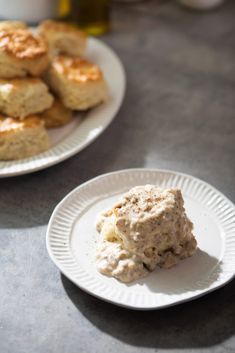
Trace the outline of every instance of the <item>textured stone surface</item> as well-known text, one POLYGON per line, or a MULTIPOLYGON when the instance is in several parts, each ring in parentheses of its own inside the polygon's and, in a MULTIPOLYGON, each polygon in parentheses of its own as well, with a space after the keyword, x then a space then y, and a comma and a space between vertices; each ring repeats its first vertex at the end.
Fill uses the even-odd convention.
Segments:
POLYGON ((103 38, 119 53, 127 72, 127 91, 124 103, 114 122, 98 140, 78 155, 59 165, 34 174, 0 181, 0 339, 0 353, 94 353, 175 352, 235 352, 235 281, 223 288, 198 300, 160 311, 146 312, 136 312, 116 307, 98 300, 84 293, 62 276, 48 257, 45 245, 45 234, 48 221, 53 208, 68 192, 81 183, 99 174, 128 167, 152 167, 173 169, 191 174, 208 181, 235 202, 235 101, 234 97, 235 79, 235 47, 234 42, 235 20, 235 1, 227 1, 223 7, 206 15, 185 10, 172 1, 162 1, 161 6, 154 0, 134 6, 117 5, 114 14, 114 31, 103 38))

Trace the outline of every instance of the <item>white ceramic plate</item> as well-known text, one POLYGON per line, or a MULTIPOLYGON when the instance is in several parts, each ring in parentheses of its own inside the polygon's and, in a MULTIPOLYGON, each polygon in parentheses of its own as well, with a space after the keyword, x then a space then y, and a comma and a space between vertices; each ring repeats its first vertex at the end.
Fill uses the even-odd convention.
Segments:
POLYGON ((100 135, 114 118, 123 100, 125 89, 125 73, 122 64, 116 54, 106 45, 97 39, 89 37, 86 57, 100 66, 108 83, 109 91, 109 100, 105 103, 85 113, 78 114, 72 122, 64 127, 53 129, 49 131, 52 147, 47 151, 30 158, 14 161, 0 162, 0 177, 7 177, 25 174, 46 168, 62 161, 70 157, 83 149, 100 135))
POLYGON ((208 184, 191 176, 171 171, 139 169, 130 169, 102 175, 85 183, 78 187, 65 197, 55 209, 49 223, 47 234, 47 248, 51 258, 64 275, 85 291, 103 300, 125 307, 145 310, 165 307, 193 299, 218 288, 233 278, 235 271, 235 207, 224 195, 208 184), (104 276, 97 272, 95 264, 95 252, 99 236, 95 229, 95 220, 98 213, 110 206, 125 192, 133 186, 148 184, 155 184, 163 188, 170 187, 178 187, 182 190, 187 214, 194 224, 194 233, 198 242, 198 250, 194 256, 181 262, 175 267, 169 270, 163 269, 157 269, 147 277, 128 285, 121 283, 115 279, 104 276))

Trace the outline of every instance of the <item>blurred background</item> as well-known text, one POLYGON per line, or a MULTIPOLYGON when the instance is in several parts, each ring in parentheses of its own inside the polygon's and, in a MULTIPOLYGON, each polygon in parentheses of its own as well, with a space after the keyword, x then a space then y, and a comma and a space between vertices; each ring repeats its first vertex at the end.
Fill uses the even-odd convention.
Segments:
MULTIPOLYGON (((99 35, 107 32, 112 29, 112 8, 119 6, 149 5, 155 5, 157 8, 160 4, 169 2, 169 0, 87 0, 39 0, 35 1, 27 0, 7 0, 0 0, 0 15, 1 19, 10 19, 26 21, 26 22, 34 24, 48 18, 52 18, 67 21, 78 26, 84 30, 89 34, 94 35, 99 35)), ((217 8, 222 4, 224 0, 175 0, 180 5, 184 6, 189 9, 197 11, 208 11, 217 8)))

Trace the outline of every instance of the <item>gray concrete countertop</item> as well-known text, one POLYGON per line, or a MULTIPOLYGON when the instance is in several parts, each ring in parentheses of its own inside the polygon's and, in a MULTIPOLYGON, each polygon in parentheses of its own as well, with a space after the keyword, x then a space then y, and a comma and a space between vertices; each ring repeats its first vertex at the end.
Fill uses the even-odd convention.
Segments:
POLYGON ((79 154, 58 165, 37 173, 20 177, 0 180, 0 272, 0 353, 97 353, 198 352, 235 352, 235 281, 231 282, 219 290, 197 300, 167 309, 150 312, 137 312, 119 308, 96 299, 80 290, 62 275, 48 257, 45 245, 45 236, 48 220, 56 204, 70 191, 81 183, 102 173, 130 167, 151 167, 172 169, 194 175, 212 184, 234 202, 235 198, 234 182, 235 178, 235 47, 234 43, 235 21, 235 1, 228 1, 218 10, 207 13, 191 12, 177 5, 175 1, 150 1, 136 5, 114 5, 114 30, 103 39, 117 51, 125 66, 127 74, 127 91, 123 105, 115 120, 100 138, 79 154))

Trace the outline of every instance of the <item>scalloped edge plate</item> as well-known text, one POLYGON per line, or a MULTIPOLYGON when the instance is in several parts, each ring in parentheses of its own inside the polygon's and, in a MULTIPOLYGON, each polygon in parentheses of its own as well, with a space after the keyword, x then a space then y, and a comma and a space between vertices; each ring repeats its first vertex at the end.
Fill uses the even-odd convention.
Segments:
POLYGON ((142 310, 158 309, 194 299, 218 288, 224 285, 234 277, 235 271, 235 206, 221 193, 213 187, 205 182, 189 175, 167 170, 139 169, 130 169, 110 173, 99 176, 77 187, 62 200, 55 209, 48 225, 46 242, 49 255, 62 273, 83 290, 96 297, 120 306, 142 310), (194 233, 197 239, 199 248, 194 256, 181 262, 171 270, 157 269, 147 277, 128 285, 120 282, 115 279, 104 276, 97 272, 95 265, 95 251, 99 237, 95 229, 95 216, 103 209, 109 207, 125 192, 133 186, 148 184, 155 184, 163 188, 172 187, 177 187, 181 188, 185 202, 186 212, 195 225, 194 233))
POLYGON ((122 103, 124 97, 126 82, 125 72, 122 64, 120 60, 113 50, 107 45, 95 38, 90 37, 88 40, 88 45, 86 57, 100 66, 103 72, 109 87, 109 100, 103 104, 96 107, 84 113, 77 113, 77 122, 75 117, 72 123, 58 129, 53 129, 49 132, 52 142, 52 147, 45 152, 29 158, 13 161, 0 161, 0 177, 10 177, 29 173, 44 169, 61 162, 69 158, 77 153, 93 142, 108 126, 114 118, 118 111, 122 103), (84 117, 84 119, 79 118, 84 117))

